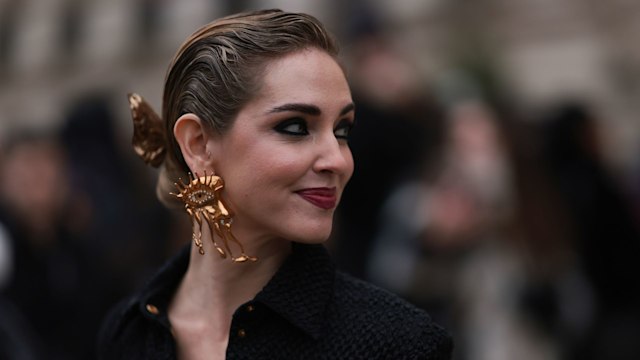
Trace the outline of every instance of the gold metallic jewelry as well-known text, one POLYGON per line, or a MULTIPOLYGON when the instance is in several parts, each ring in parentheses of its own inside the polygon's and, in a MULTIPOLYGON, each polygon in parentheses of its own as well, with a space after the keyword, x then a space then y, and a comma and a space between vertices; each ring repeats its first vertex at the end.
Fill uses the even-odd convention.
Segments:
POLYGON ((226 258, 227 253, 234 262, 256 261, 257 258, 246 254, 243 246, 235 237, 231 231, 231 227, 233 220, 233 214, 224 202, 221 195, 224 184, 222 178, 214 175, 207 175, 206 171, 202 177, 198 177, 197 172, 195 175, 189 174, 190 181, 187 185, 180 178, 180 184, 175 184, 179 194, 171 193, 185 204, 185 209, 192 219, 199 227, 199 231, 193 233, 193 240, 200 254, 204 254, 202 239, 203 218, 206 221, 211 232, 211 238, 214 246, 222 258, 226 258), (241 253, 240 257, 234 257, 230 248, 229 241, 236 243, 240 249, 241 253), (215 239, 214 232, 222 240, 224 248, 219 245, 215 239))
POLYGON ((163 123, 161 119, 147 102, 139 95, 131 92, 128 96, 133 121, 134 129, 132 144, 135 151, 146 163, 154 167, 159 167, 163 162, 166 151, 166 142, 163 123))

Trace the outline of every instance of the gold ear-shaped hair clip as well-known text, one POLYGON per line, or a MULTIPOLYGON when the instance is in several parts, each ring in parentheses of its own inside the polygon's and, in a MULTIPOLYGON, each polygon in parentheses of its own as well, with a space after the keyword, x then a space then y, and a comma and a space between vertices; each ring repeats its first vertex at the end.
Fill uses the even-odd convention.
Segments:
POLYGON ((224 187, 224 181, 218 176, 205 174, 200 178, 196 172, 195 175, 189 174, 190 181, 187 185, 180 178, 180 183, 174 184, 180 193, 170 193, 185 204, 185 210, 198 225, 199 231, 193 233, 192 237, 197 248, 200 254, 204 254, 202 239, 203 220, 208 223, 211 233, 211 237, 214 247, 222 258, 226 258, 228 254, 233 262, 257 261, 257 258, 246 254, 243 246, 235 237, 231 232, 231 228, 233 220, 233 214, 224 202, 221 195, 222 190, 224 187), (230 242, 234 243, 239 247, 241 254, 237 257, 233 256, 230 246, 230 242), (214 233, 222 240, 223 248, 218 244, 215 239, 214 233))
POLYGON ((132 142, 133 147, 136 153, 142 158, 144 162, 154 167, 159 167, 163 162, 166 151, 166 138, 164 132, 164 126, 162 120, 147 102, 139 95, 135 93, 128 94, 134 128, 132 142))

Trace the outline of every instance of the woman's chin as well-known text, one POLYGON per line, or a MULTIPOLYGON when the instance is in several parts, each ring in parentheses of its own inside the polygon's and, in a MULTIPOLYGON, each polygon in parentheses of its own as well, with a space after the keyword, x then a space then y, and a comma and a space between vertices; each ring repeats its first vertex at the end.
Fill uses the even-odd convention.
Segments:
POLYGON ((330 236, 331 232, 331 227, 327 228, 319 229, 314 229, 311 231, 307 231, 301 232, 292 236, 291 235, 292 241, 300 243, 309 244, 320 244, 326 242, 330 236))
POLYGON ((280 237, 295 242, 310 244, 324 243, 330 236, 333 228, 333 221, 332 217, 326 216, 322 217, 314 216, 296 217, 292 216, 286 221, 281 222, 278 227, 280 237))

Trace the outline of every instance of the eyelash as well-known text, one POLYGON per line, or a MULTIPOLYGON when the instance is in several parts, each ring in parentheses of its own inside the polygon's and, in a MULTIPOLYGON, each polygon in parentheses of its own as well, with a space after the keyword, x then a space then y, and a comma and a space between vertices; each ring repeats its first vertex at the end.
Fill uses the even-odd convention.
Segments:
MULTIPOLYGON (((307 123, 304 119, 300 118, 292 118, 283 121, 275 126, 274 130, 282 134, 299 137, 305 136, 309 134, 307 123), (292 127, 296 127, 296 130, 289 129, 292 127)), ((338 124, 334 130, 334 133, 337 139, 342 139, 347 140, 351 131, 353 127, 353 122, 343 119, 338 124), (342 130, 346 130, 346 134, 342 135, 338 135, 338 132, 342 130)))

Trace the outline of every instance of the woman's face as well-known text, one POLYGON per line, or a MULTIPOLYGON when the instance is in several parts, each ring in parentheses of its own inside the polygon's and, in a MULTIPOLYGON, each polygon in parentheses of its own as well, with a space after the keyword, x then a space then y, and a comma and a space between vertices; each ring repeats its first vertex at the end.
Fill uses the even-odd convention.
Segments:
POLYGON ((228 131, 209 143, 212 154, 216 154, 213 165, 216 173, 224 179, 226 185, 223 196, 235 213, 234 232, 241 231, 244 235, 264 239, 276 238, 308 243, 323 242, 331 233, 333 215, 343 190, 353 171, 353 159, 346 140, 354 121, 354 111, 350 90, 342 70, 333 58, 321 50, 307 49, 271 61, 266 67, 260 89, 254 98, 242 108, 228 131))

